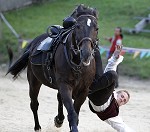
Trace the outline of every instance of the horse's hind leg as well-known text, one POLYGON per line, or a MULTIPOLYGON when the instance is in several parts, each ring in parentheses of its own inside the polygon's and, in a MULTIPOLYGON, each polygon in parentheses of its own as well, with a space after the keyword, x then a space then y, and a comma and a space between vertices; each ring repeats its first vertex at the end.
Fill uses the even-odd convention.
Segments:
POLYGON ((63 107, 62 99, 60 94, 58 91, 57 95, 58 105, 58 114, 55 118, 54 120, 56 128, 57 127, 61 127, 63 123, 64 120, 63 107))
POLYGON ((37 112, 39 104, 38 101, 37 97, 38 98, 39 91, 41 86, 41 84, 33 74, 31 70, 28 69, 27 74, 29 85, 30 89, 29 87, 29 94, 31 101, 30 106, 34 116, 35 125, 34 130, 36 131, 41 129, 41 127, 39 123, 38 114, 37 112))

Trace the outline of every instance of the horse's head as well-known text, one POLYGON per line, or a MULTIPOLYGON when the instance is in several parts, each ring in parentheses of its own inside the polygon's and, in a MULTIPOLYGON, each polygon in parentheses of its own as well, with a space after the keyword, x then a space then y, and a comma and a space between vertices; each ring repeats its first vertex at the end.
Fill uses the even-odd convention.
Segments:
POLYGON ((80 54, 80 59, 84 66, 89 66, 92 58, 93 58, 94 50, 97 39, 98 31, 97 17, 96 10, 92 8, 88 8, 83 6, 84 5, 80 5, 76 10, 76 14, 72 15, 76 20, 77 21, 75 27, 74 31, 73 32, 73 45, 77 50, 80 54))

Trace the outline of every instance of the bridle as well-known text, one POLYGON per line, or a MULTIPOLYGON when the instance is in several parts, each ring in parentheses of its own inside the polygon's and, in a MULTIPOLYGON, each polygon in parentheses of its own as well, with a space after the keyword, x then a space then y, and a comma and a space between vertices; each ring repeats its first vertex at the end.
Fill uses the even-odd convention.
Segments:
POLYGON ((91 38, 89 37, 84 37, 83 40, 82 38, 78 44, 79 47, 82 43, 82 42, 87 40, 91 42, 93 46, 93 42, 91 38))
MULTIPOLYGON (((77 40, 75 40, 75 44, 71 44, 71 51, 72 49, 75 55, 76 53, 76 55, 80 52, 80 48, 79 48, 83 42, 84 41, 90 41, 92 46, 93 50, 91 53, 92 54, 94 54, 94 50, 96 46, 97 44, 98 38, 97 38, 94 40, 93 40, 89 37, 86 37, 82 38, 78 43, 77 40)), ((91 15, 80 15, 76 20, 76 21, 82 17, 91 17, 97 21, 96 17, 95 17, 91 15)), ((78 22, 74 27, 74 29, 77 28, 78 24, 78 22)))
MULTIPOLYGON (((80 42, 74 44, 71 42, 70 46, 70 50, 76 55, 78 56, 80 52, 80 47, 79 49, 80 45, 84 42, 82 41, 90 41, 92 45, 93 50, 91 52, 91 56, 94 55, 94 50, 96 46, 97 42, 98 39, 96 38, 97 39, 93 41, 90 37, 85 37, 83 38, 79 41, 80 42)), ((77 73, 81 73, 81 69, 83 68, 83 65, 80 61, 80 64, 78 64, 74 63, 68 54, 67 48, 65 43, 64 45, 64 51, 66 58, 67 61, 71 68, 77 73)), ((94 16, 90 15, 82 15, 78 17, 77 20, 82 17, 91 17, 95 19, 97 22, 97 20, 94 16)), ((76 28, 78 23, 76 24, 75 24, 73 28, 71 29, 73 29, 71 34, 73 34, 74 29, 76 28)))

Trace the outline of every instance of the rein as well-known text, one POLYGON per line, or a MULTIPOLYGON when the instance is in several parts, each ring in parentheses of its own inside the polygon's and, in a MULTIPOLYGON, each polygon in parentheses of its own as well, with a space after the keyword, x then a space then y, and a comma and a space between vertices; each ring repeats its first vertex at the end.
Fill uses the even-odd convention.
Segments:
POLYGON ((68 53, 66 45, 64 45, 64 51, 67 62, 72 69, 76 72, 82 73, 81 72, 82 63, 80 61, 80 64, 78 65, 71 61, 68 55, 68 53))

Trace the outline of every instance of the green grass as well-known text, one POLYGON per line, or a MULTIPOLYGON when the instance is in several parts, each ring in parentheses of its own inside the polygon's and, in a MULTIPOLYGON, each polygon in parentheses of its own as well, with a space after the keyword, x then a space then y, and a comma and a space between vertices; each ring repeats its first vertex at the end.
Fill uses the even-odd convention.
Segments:
MULTIPOLYGON (((4 14, 7 19, 18 33, 24 38, 30 39, 34 38, 38 35, 46 31, 46 28, 50 25, 58 24, 62 25, 62 20, 71 13, 75 6, 82 3, 88 6, 97 8, 99 12, 99 35, 100 41, 102 45, 111 45, 103 39, 106 36, 113 36, 114 29, 116 26, 133 28, 138 21, 133 19, 133 17, 138 16, 146 16, 149 14, 150 10, 148 10, 149 6, 149 0, 125 0, 127 1, 119 0, 93 0, 95 1, 87 0, 56 0, 54 1, 30 6, 22 9, 11 11, 4 13, 4 14)), ((150 57, 141 59, 138 56, 136 59, 132 59, 133 54, 125 54, 125 58, 123 62, 120 67, 120 73, 127 75, 140 77, 141 78, 150 78, 150 57)), ((135 35, 124 34, 124 38, 123 42, 124 46, 130 47, 145 48, 150 49, 150 34, 143 33, 135 35)), ((3 23, 3 40, 0 40, 0 50, 1 56, 0 58, 2 62, 7 60, 7 56, 5 48, 6 44, 12 45, 13 50, 17 51, 18 44, 17 40, 3 23)), ((105 54, 102 59, 106 60, 105 54)), ((148 28, 150 29, 149 25, 148 28)))

